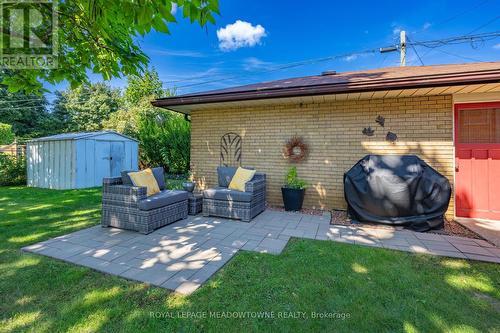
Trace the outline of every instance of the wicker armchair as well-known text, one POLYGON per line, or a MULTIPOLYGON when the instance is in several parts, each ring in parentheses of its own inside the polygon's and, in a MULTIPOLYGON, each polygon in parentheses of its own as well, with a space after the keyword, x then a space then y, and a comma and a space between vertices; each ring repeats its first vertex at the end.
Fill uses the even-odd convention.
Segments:
POLYGON ((174 222, 178 220, 187 218, 188 214, 188 201, 187 192, 183 191, 172 191, 166 190, 147 198, 147 191, 146 187, 139 187, 127 185, 123 185, 121 177, 103 179, 102 212, 101 223, 103 227, 113 227, 137 231, 144 234, 148 234, 156 229, 174 222), (166 201, 155 200, 155 196, 172 197, 166 201))
POLYGON ((244 222, 250 222, 256 216, 265 210, 266 200, 266 175, 263 173, 256 173, 251 181, 247 182, 245 188, 245 193, 227 189, 228 181, 223 179, 221 175, 224 169, 229 169, 226 167, 218 167, 219 187, 203 191, 203 216, 216 216, 242 220, 244 222))

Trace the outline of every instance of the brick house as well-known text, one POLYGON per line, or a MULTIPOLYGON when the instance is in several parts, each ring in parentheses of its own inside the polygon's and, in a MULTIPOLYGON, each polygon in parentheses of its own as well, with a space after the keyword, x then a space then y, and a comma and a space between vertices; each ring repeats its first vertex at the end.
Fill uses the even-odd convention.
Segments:
POLYGON ((343 174, 365 154, 416 154, 447 177, 453 186, 454 191, 447 216, 479 217, 500 220, 500 109, 500 62, 388 68, 341 73, 327 72, 321 75, 287 79, 154 100, 153 105, 189 115, 192 123, 191 167, 200 188, 216 185, 216 168, 220 162, 220 142, 223 135, 231 131, 242 137, 242 165, 254 167, 268 175, 268 202, 274 205, 282 205, 281 189, 286 171, 290 164, 283 156, 283 145, 294 135, 302 136, 309 148, 308 158, 297 166, 299 175, 310 183, 304 203, 305 207, 324 209, 344 209, 346 205, 343 194, 343 174), (386 140, 387 131, 397 134, 397 141, 391 142, 386 140), (372 136, 363 135, 362 131, 366 126, 375 130, 372 136), (379 115, 385 118, 384 128, 374 121, 379 115))

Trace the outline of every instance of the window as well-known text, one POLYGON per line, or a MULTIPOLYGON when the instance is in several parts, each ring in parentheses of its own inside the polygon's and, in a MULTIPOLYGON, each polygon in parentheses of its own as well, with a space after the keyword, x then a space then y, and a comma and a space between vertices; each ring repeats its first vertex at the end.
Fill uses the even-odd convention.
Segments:
POLYGON ((460 143, 469 143, 473 144, 478 143, 500 143, 500 108, 478 108, 476 109, 465 109, 459 110, 459 132, 458 134, 460 143))

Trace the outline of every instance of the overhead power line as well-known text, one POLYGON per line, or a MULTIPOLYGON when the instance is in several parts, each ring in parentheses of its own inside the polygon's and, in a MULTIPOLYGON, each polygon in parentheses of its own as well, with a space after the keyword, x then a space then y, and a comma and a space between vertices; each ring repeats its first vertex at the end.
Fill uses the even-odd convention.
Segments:
POLYGON ((440 39, 425 41, 418 41, 415 40, 411 43, 416 46, 420 46, 430 48, 434 48, 446 45, 454 45, 464 43, 484 42, 490 40, 500 37, 500 31, 496 31, 494 32, 484 33, 478 34, 472 35, 474 34, 464 35, 458 36, 440 39))
MULTIPOLYGON (((399 46, 389 46, 381 48, 346 53, 319 58, 302 60, 303 61, 292 62, 283 64, 262 70, 257 70, 252 72, 235 75, 231 75, 211 80, 178 86, 174 88, 185 88, 230 80, 232 79, 245 77, 257 74, 269 73, 303 66, 313 64, 336 60, 354 56, 358 56, 366 54, 375 54, 381 52, 397 51, 399 46)), ((418 53, 415 46, 419 46, 434 49, 443 46, 450 45, 454 45, 462 43, 471 43, 490 40, 500 37, 500 31, 486 33, 462 35, 440 39, 424 41, 409 40, 406 44, 412 48, 418 57, 421 64, 424 65, 422 58, 418 53)), ((43 101, 43 98, 28 99, 13 101, 0 101, 0 103, 28 102, 43 101)), ((455 54, 440 50, 443 53, 469 60, 481 62, 480 60, 455 54)), ((41 106, 2 107, 1 103, 0 108, 7 109, 22 109, 37 108, 41 106)), ((197 76, 184 79, 185 80, 191 80, 198 79, 206 76, 197 76)), ((58 92, 50 92, 45 95, 54 95, 58 92)), ((93 95, 92 91, 81 95, 93 95)), ((47 101, 48 105, 52 103, 47 101)), ((498 16, 495 20, 499 18, 498 16)))
POLYGON ((178 86, 175 88, 183 88, 212 83, 223 81, 235 78, 239 78, 254 75, 256 74, 269 73, 302 66, 312 64, 335 60, 345 58, 351 56, 357 56, 365 54, 375 54, 379 52, 379 48, 375 49, 347 53, 320 58, 312 59, 289 63, 274 67, 264 70, 256 71, 249 73, 228 76, 223 78, 205 81, 186 85, 178 86))
POLYGON ((468 34, 471 34, 482 29, 487 26, 491 24, 499 19, 500 19, 500 16, 497 16, 483 24, 476 28, 470 31, 468 34))

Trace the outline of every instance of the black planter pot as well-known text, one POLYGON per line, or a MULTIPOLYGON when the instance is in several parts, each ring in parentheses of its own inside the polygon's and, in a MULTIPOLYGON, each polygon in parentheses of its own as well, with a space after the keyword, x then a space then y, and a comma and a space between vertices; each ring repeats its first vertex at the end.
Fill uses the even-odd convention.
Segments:
POLYGON ((302 209, 302 206, 304 198, 305 193, 305 189, 296 189, 284 187, 281 188, 282 191, 282 195, 285 209, 285 211, 298 211, 302 209))

